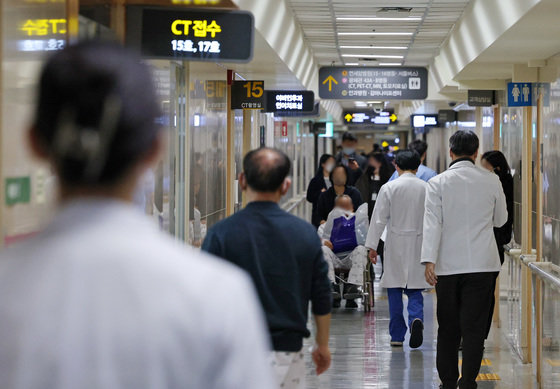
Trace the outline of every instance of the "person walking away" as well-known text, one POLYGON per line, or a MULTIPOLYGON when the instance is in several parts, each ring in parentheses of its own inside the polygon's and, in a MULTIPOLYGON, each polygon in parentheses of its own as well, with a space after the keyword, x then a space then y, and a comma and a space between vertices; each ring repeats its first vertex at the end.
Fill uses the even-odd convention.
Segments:
POLYGON ((336 162, 343 165, 348 168, 348 185, 354 186, 367 167, 367 159, 357 153, 356 149, 358 142, 357 138, 351 132, 345 132, 342 137, 342 149, 336 156, 336 162))
POLYGON ((272 371, 265 361, 268 347, 263 318, 250 279, 236 267, 177 244, 174 239, 158 231, 158 227, 133 204, 136 189, 146 171, 157 164, 166 134, 155 125, 159 113, 150 71, 138 58, 116 44, 89 42, 66 47, 49 58, 41 72, 34 124, 29 134, 33 155, 50 164, 57 177, 60 202, 53 221, 41 233, 1 252, 0 260, 0 387, 58 389, 93 388, 115 389, 182 388, 199 389, 275 388, 272 371), (200 293, 211 284, 213 293, 200 293))
POLYGON ((378 254, 376 249, 386 227, 387 229, 387 238, 385 246, 384 272, 381 279, 380 285, 387 289, 389 303, 391 346, 396 347, 402 347, 407 330, 403 314, 403 293, 408 296, 408 326, 410 333, 409 346, 416 349, 423 344, 423 298, 422 291, 430 286, 424 279, 424 269, 420 262, 422 243, 424 208, 424 202, 426 187, 426 183, 414 175, 420 164, 420 156, 414 151, 407 150, 397 153, 395 160, 400 178, 384 185, 381 189, 374 210, 366 240, 366 246, 369 250, 369 258, 375 265, 378 254))
POLYGON ((358 209, 363 202, 362 198, 359 191, 355 187, 349 186, 348 181, 349 171, 344 165, 340 164, 335 166, 330 176, 330 181, 334 185, 324 192, 321 193, 319 197, 317 208, 318 215, 320 220, 320 224, 325 223, 330 212, 334 209, 336 196, 347 195, 352 199, 354 209, 358 209))
POLYGON ((424 223, 424 234, 421 261, 425 266, 426 281, 436 287, 438 328, 436 365, 443 389, 454 388, 468 389, 477 387, 476 379, 481 363, 496 274, 500 269, 500 259, 492 228, 504 226, 508 219, 505 196, 497 175, 475 166, 479 145, 478 137, 471 131, 458 131, 450 137, 450 155, 453 161, 448 170, 429 181, 426 193, 424 223), (461 339, 463 339, 462 356, 462 373, 459 382, 458 351, 461 339))
MULTIPOLYGON (((508 217, 506 224, 499 228, 494 228, 494 234, 498 248, 501 265, 503 265, 505 257, 505 252, 504 245, 508 244, 512 239, 513 227, 514 204, 513 179, 509 165, 503 153, 499 151, 488 151, 481 156, 481 165, 488 170, 498 175, 505 195, 507 207, 508 217)), ((491 314, 488 323, 486 339, 488 337, 491 327, 495 303, 495 293, 491 305, 491 314)), ((497 287, 495 281, 494 289, 497 287)))
POLYGON ((312 224, 317 228, 320 224, 320 219, 317 208, 319 196, 333 185, 330 180, 330 174, 334 168, 336 162, 334 157, 329 154, 323 154, 320 158, 319 166, 316 175, 311 180, 308 186, 306 199, 312 204, 312 224))
MULTIPOLYGON (((311 355, 316 365, 316 373, 321 374, 329 368, 331 359, 328 343, 332 299, 327 264, 323 257, 320 240, 312 225, 282 210, 277 204, 290 188, 291 182, 289 176, 291 164, 287 156, 278 149, 262 148, 248 153, 243 159, 243 171, 239 177, 240 186, 247 196, 248 204, 244 209, 214 225, 209 231, 201 249, 237 265, 249 273, 255 285, 267 319, 273 349, 272 362, 277 378, 279 388, 305 388, 305 362, 302 349, 304 338, 310 335, 307 325, 308 305, 311 300, 316 326, 316 345, 311 355)), ((239 301, 239 306, 245 302, 239 301)))
MULTIPOLYGON (((424 164, 426 160, 428 145, 425 141, 421 140, 414 140, 408 145, 408 149, 415 151, 420 155, 421 159, 421 163, 416 174, 419 178, 427 182, 438 174, 435 171, 429 168, 424 164)), ((394 172, 389 181, 391 181, 399 177, 397 172, 394 172)))

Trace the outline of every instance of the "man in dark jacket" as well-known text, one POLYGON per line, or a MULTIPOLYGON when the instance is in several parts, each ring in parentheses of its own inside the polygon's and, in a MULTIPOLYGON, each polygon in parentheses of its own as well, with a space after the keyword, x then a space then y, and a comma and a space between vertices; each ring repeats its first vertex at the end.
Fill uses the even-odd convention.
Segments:
POLYGON ((277 204, 291 186, 289 175, 291 164, 287 156, 280 150, 262 148, 248 153, 243 160, 243 171, 239 178, 241 187, 246 193, 248 201, 246 208, 213 226, 205 239, 202 249, 227 260, 246 270, 252 278, 260 298, 267 320, 274 352, 273 365, 277 373, 279 387, 305 388, 305 364, 302 351, 303 338, 310 335, 307 325, 308 305, 310 300, 316 324, 316 346, 312 354, 318 375, 329 369, 331 358, 328 344, 332 299, 327 264, 323 257, 320 239, 312 225, 282 210, 277 204))
POLYGON ((342 137, 342 151, 336 155, 336 162, 342 164, 347 167, 349 171, 348 182, 348 186, 354 186, 356 182, 367 168, 367 159, 357 153, 356 154, 357 139, 351 132, 345 132, 342 137))

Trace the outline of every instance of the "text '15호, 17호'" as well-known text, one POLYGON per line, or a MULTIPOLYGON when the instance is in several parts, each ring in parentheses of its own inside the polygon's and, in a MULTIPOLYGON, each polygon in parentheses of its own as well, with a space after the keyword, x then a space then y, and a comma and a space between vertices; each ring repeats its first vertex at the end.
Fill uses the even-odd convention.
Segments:
POLYGON ((251 60, 253 53, 254 29, 254 20, 252 14, 246 11, 174 9, 158 7, 128 6, 127 11, 127 44, 132 47, 138 49, 143 57, 148 58, 174 59, 187 61, 236 62, 247 62, 251 60))

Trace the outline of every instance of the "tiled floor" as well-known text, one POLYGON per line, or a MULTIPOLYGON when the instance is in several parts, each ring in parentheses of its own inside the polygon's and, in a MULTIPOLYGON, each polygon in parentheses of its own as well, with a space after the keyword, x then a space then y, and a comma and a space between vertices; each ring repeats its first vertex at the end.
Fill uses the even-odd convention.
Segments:
MULTIPOLYGON (((333 363, 331 369, 319 378, 315 375, 309 353, 307 353, 309 371, 306 388, 345 388, 370 388, 413 389, 438 388, 439 382, 435 365, 436 343, 435 296, 432 292, 425 294, 425 321, 424 344, 420 349, 412 350, 407 346, 408 336, 405 342, 405 347, 401 349, 392 349, 389 344, 390 340, 388 330, 389 316, 386 292, 376 286, 376 300, 374 312, 366 314, 361 310, 336 309, 333 315, 331 334, 331 350, 333 354, 333 363)), ((493 328, 486 344, 486 349, 481 373, 486 375, 482 377, 491 380, 479 381, 479 389, 491 388, 528 389, 537 388, 532 375, 530 365, 522 365, 508 343, 505 334, 498 328, 493 328)), ((307 341, 306 348, 310 347, 313 342, 307 341)))

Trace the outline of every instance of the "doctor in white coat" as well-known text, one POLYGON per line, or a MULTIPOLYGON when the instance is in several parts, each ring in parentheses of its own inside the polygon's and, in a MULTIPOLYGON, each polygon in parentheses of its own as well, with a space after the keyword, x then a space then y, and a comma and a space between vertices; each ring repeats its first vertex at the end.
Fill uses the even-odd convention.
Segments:
POLYGON ((438 331, 436 364, 443 389, 452 388, 470 389, 477 387, 476 380, 480 367, 494 290, 494 281, 501 265, 493 228, 504 226, 508 217, 504 192, 497 175, 476 166, 475 161, 478 154, 479 140, 472 131, 457 131, 450 139, 450 154, 453 160, 448 170, 428 181, 424 222, 424 235, 421 262, 425 264, 425 273, 428 283, 436 286, 438 331), (461 379, 458 383, 458 349, 462 337, 463 341, 461 379))
POLYGON ((377 254, 375 250, 384 231, 387 226, 387 235, 385 246, 384 272, 381 279, 381 286, 387 288, 390 314, 390 321, 389 328, 391 336, 391 346, 398 347, 403 345, 407 329, 403 314, 403 292, 408 296, 408 327, 411 333, 409 344, 411 348, 420 347, 423 341, 423 299, 422 290, 430 287, 424 277, 424 269, 420 262, 420 257, 422 245, 422 232, 426 183, 415 175, 420 163, 420 157, 415 151, 407 150, 398 153, 395 160, 400 178, 385 184, 381 189, 373 213, 365 246, 369 249, 369 256, 373 263, 376 263, 377 254))
POLYGON ((35 122, 30 138, 34 153, 51 164, 58 177, 62 208, 48 227, 33 238, 0 253, 0 387, 14 389, 61 389, 250 388, 277 388, 268 362, 269 348, 263 319, 251 282, 245 274, 222 261, 186 248, 157 230, 157 226, 133 205, 135 189, 146 169, 158 160, 164 134, 155 125, 158 109, 149 69, 140 60, 113 43, 83 43, 63 49, 49 59, 42 73, 35 122))

